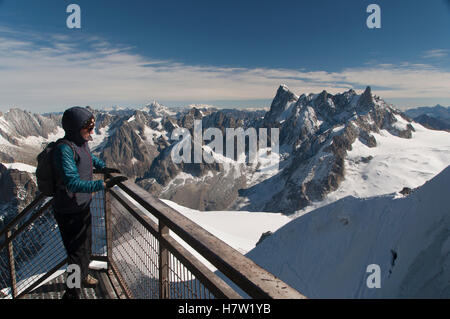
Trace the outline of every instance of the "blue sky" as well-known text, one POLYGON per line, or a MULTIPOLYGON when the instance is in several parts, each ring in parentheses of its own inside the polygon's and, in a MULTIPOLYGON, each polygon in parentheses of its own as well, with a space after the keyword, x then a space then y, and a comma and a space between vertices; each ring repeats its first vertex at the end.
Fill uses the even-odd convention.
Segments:
POLYGON ((61 110, 70 105, 90 105, 97 107, 116 105, 137 106, 156 100, 167 105, 179 106, 197 103, 242 107, 269 106, 279 84, 286 84, 297 94, 326 90, 334 94, 351 88, 361 90, 370 85, 375 93, 400 108, 437 104, 450 105, 450 0, 374 0, 242 1, 218 1, 70 0, 0 0, 0 111, 15 106, 38 112, 61 110), (71 30, 66 27, 66 7, 73 2, 81 6, 82 30, 71 30), (374 2, 381 7, 381 29, 368 29, 366 7, 374 2))

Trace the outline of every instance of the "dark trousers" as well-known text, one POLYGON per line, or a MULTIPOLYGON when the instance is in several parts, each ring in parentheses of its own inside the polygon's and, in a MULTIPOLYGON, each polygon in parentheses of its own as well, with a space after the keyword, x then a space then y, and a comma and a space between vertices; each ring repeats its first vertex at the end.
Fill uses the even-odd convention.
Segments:
POLYGON ((92 239, 92 227, 90 210, 89 208, 78 213, 70 214, 61 214, 55 213, 55 218, 58 224, 63 243, 66 249, 68 258, 68 264, 76 264, 80 267, 81 273, 81 281, 87 276, 89 267, 91 253, 92 239))

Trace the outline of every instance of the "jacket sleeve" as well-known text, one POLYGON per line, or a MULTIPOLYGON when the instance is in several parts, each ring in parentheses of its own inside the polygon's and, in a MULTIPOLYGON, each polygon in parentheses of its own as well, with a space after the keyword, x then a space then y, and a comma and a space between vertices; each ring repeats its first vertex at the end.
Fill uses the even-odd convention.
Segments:
POLYGON ((94 167, 98 169, 101 169, 106 167, 106 164, 101 160, 97 157, 91 153, 91 155, 94 167))
POLYGON ((64 144, 60 144, 55 150, 54 159, 54 163, 55 167, 60 173, 63 182, 69 192, 76 193, 91 193, 99 191, 103 189, 103 180, 91 181, 87 181, 81 180, 76 165, 74 158, 74 154, 70 146, 64 144))

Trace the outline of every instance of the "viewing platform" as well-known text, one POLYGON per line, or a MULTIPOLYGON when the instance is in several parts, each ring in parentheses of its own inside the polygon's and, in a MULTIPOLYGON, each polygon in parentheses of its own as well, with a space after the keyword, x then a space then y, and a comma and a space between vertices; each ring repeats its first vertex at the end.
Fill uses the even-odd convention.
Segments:
MULTIPOLYGON (((91 204, 92 224, 92 239, 91 274, 100 281, 96 288, 82 288, 82 299, 237 299, 245 298, 272 299, 304 299, 303 295, 195 223, 153 196, 130 180, 105 191, 95 193, 91 204)), ((52 198, 39 195, 0 232, 0 299, 60 299, 65 289, 66 254, 56 222, 53 216, 52 198)))

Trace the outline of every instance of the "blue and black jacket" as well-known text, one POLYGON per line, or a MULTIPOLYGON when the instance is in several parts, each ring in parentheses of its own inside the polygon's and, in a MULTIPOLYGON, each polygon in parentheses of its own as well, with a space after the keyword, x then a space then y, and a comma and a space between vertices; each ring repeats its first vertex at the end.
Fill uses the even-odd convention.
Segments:
POLYGON ((80 133, 84 123, 94 115, 85 108, 75 107, 66 111, 63 116, 62 124, 66 134, 64 139, 70 142, 71 146, 59 142, 53 153, 53 165, 57 182, 57 186, 56 193, 54 197, 54 208, 56 213, 63 214, 71 214, 80 212, 88 208, 92 199, 92 193, 97 192, 104 189, 102 180, 93 181, 93 168, 105 168, 105 163, 91 153, 87 141, 83 139, 80 133))

